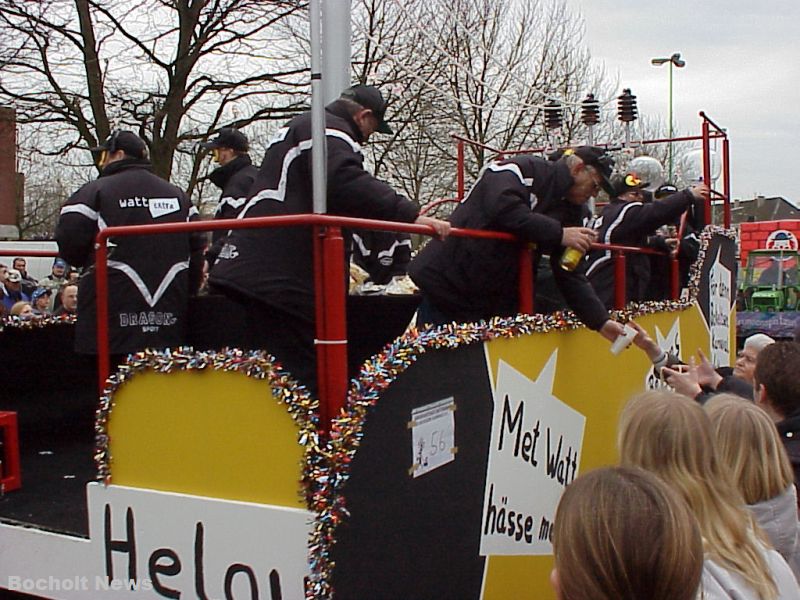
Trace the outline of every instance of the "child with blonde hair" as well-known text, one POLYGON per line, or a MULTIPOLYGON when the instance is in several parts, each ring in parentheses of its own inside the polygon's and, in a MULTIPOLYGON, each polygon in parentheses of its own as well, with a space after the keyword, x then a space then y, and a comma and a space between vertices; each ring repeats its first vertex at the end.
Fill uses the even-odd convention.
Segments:
POLYGON ((716 456, 711 422, 701 406, 683 395, 666 390, 645 392, 634 396, 622 411, 618 433, 618 443, 622 465, 641 467, 659 476, 684 499, 697 519, 703 539, 705 558, 702 581, 703 599, 767 600, 797 600, 800 596, 800 587, 785 560, 761 538, 763 534, 747 511, 740 493, 731 483, 727 470, 723 469, 716 456))
POLYGON ((567 487, 559 503, 553 534, 554 569, 551 575, 551 582, 560 600, 696 600, 703 568, 703 549, 698 523, 683 500, 656 476, 638 468, 613 467, 594 470, 579 477, 567 487))
POLYGON ((750 511, 777 551, 784 557, 796 576, 800 578, 800 525, 797 512, 797 495, 792 468, 774 423, 764 410, 752 403, 732 394, 719 394, 711 399, 704 407, 710 419, 717 445, 717 453, 722 463, 730 469, 733 482, 741 493, 750 511))

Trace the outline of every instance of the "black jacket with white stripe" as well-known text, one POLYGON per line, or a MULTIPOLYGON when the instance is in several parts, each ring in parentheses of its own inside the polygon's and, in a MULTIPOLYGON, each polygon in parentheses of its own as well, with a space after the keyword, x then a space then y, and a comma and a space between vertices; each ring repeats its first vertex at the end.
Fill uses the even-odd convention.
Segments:
MULTIPOLYGON (((565 161, 551 162, 534 156, 519 156, 512 159, 486 165, 467 197, 452 214, 450 221, 454 227, 500 231, 514 234, 523 241, 537 243, 537 254, 549 254, 554 278, 568 305, 588 327, 599 330, 608 318, 608 314, 596 296, 581 270, 568 272, 558 267, 558 262, 563 251, 561 244, 563 226, 583 226, 583 206, 570 203, 564 196, 574 183, 565 161)), ((443 241, 432 239, 411 263, 409 273, 423 293, 438 310, 461 322, 513 315, 518 311, 519 245, 505 241, 463 238, 451 236, 443 241)))
POLYGON ((393 277, 405 275, 411 258, 412 244, 410 235, 406 233, 361 230, 353 233, 353 261, 367 272, 371 281, 380 285, 388 284, 393 277))
MULTIPOLYGON (((647 239, 660 226, 673 223, 685 210, 691 209, 690 219, 692 223, 702 222, 703 209, 702 200, 696 200, 688 189, 662 199, 649 202, 614 200, 604 207, 599 217, 595 220, 594 227, 598 232, 598 243, 643 247, 647 245, 647 239)), ((610 250, 593 250, 587 256, 586 274, 599 297, 609 309, 614 306, 614 261, 610 250)), ((646 299, 650 275, 650 260, 648 255, 637 253, 628 253, 626 257, 626 301, 642 301, 646 299)))
MULTIPOLYGON (((314 316, 312 231, 310 227, 238 229, 232 232, 211 271, 209 281, 215 287, 228 289, 299 317, 310 322, 314 316)), ((360 144, 363 140, 361 132, 340 101, 335 101, 326 107, 327 177, 327 210, 329 214, 413 223, 418 214, 418 208, 386 184, 364 170, 360 144)), ((306 214, 313 213, 311 159, 311 113, 307 112, 296 117, 276 133, 267 150, 253 189, 253 194, 238 218, 306 214)), ((350 248, 350 236, 346 235, 345 248, 350 248)))
MULTIPOLYGON (((203 243, 201 235, 184 233, 153 236, 127 236, 110 239, 108 244, 109 318, 110 351, 115 354, 134 352, 146 348, 174 347, 183 343, 190 283, 190 270, 198 275, 203 243)), ((183 191, 151 173, 149 161, 127 158, 107 165, 98 179, 85 185, 72 195, 62 209, 55 233, 60 255, 71 265, 86 267, 79 283, 76 351, 86 353, 96 353, 96 325, 94 239, 99 230, 113 226, 184 222, 195 219, 197 212, 183 191)))

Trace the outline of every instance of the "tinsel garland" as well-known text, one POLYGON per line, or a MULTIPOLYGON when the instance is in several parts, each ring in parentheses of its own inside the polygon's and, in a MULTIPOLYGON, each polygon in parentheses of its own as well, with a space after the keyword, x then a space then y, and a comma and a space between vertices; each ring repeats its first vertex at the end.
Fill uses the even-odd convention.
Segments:
POLYGON ((62 315, 58 316, 52 315, 23 319, 18 316, 6 315, 0 321, 0 329, 10 328, 11 329, 36 329, 56 324, 74 324, 76 321, 76 315, 62 315))
POLYGON ((299 428, 298 443, 305 448, 303 477, 301 493, 307 505, 312 487, 309 475, 324 458, 324 454, 319 447, 318 426, 318 400, 311 397, 306 389, 289 376, 269 354, 259 351, 246 351, 226 348, 220 351, 195 352, 191 347, 181 347, 174 350, 149 350, 129 355, 127 360, 107 380, 96 411, 94 457, 97 468, 97 480, 107 484, 111 483, 110 463, 114 460, 109 451, 108 421, 114 406, 114 396, 119 389, 134 376, 145 371, 164 373, 211 370, 237 372, 256 379, 268 381, 274 400, 286 406, 292 418, 299 428))

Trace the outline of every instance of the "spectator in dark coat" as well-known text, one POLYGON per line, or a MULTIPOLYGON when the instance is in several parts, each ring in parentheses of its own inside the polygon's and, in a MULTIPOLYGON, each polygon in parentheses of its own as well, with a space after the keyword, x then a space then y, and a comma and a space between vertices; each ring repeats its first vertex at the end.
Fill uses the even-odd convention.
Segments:
POLYGON ((19 301, 30 302, 30 296, 23 292, 22 287, 22 278, 20 272, 15 269, 9 269, 5 283, 6 294, 3 300, 6 310, 9 311, 19 301))
POLYGON ((55 316, 73 316, 77 315, 78 297, 78 284, 67 284, 59 291, 60 304, 59 308, 52 314, 55 316))
POLYGON ((767 345, 759 354, 754 372, 754 390, 755 400, 773 419, 789 456, 795 475, 795 485, 800 481, 800 345, 793 342, 777 342, 767 345))
POLYGON ((37 281, 32 277, 31 277, 27 271, 27 262, 25 258, 21 257, 15 257, 12 263, 12 267, 20 272, 22 279, 21 283, 23 292, 31 297, 37 286, 37 281))

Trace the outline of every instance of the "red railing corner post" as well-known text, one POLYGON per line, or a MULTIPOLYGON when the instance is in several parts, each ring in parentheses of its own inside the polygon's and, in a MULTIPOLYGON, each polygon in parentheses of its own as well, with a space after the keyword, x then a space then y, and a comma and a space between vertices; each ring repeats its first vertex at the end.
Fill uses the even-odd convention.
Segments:
POLYGON ((722 159, 723 165, 723 189, 725 197, 724 212, 724 228, 731 228, 731 193, 729 143, 729 140, 726 136, 722 141, 723 155, 722 159))
POLYGON ((518 304, 520 313, 530 315, 534 313, 534 287, 533 266, 532 249, 529 243, 520 244, 519 259, 519 299, 518 304))
POLYGON ((706 196, 705 200, 706 204, 706 224, 713 223, 713 218, 711 196, 710 191, 712 187, 711 172, 710 141, 710 127, 709 122, 705 116, 703 116, 702 131, 703 176, 703 182, 708 186, 709 192, 706 196))
POLYGON ((318 251, 320 255, 319 260, 315 257, 315 265, 321 266, 321 273, 317 280, 319 285, 315 291, 315 304, 323 307, 317 314, 322 316, 322 322, 317 324, 317 336, 315 343, 317 347, 320 412, 320 424, 322 429, 328 430, 331 419, 338 415, 344 404, 346 396, 348 371, 347 350, 346 303, 347 292, 345 285, 346 278, 344 241, 341 228, 337 225, 318 228, 321 233, 318 251))
POLYGON ((679 299, 680 291, 680 282, 679 259, 675 256, 670 256, 670 296, 673 301, 679 299))
POLYGON ((99 393, 102 394, 107 380, 110 374, 109 337, 108 321, 109 317, 108 304, 108 279, 107 256, 107 238, 102 230, 96 235, 95 248, 95 295, 97 318, 97 342, 99 393))
POLYGON ((626 302, 626 258, 624 252, 617 250, 613 251, 615 275, 614 302, 615 309, 624 309, 626 302))
MULTIPOLYGON (((326 330, 326 315, 323 304, 317 300, 325 297, 325 291, 324 276, 325 268, 323 260, 324 254, 323 240, 326 234, 326 227, 322 225, 314 225, 311 229, 313 250, 314 293, 315 301, 315 340, 324 339, 326 330)), ((317 380, 317 392, 319 400, 319 430, 321 434, 327 433, 330 420, 329 407, 327 402, 322 400, 328 398, 327 385, 327 378, 322 374, 327 372, 327 355, 322 344, 315 344, 315 351, 317 362, 316 376, 317 380)))

